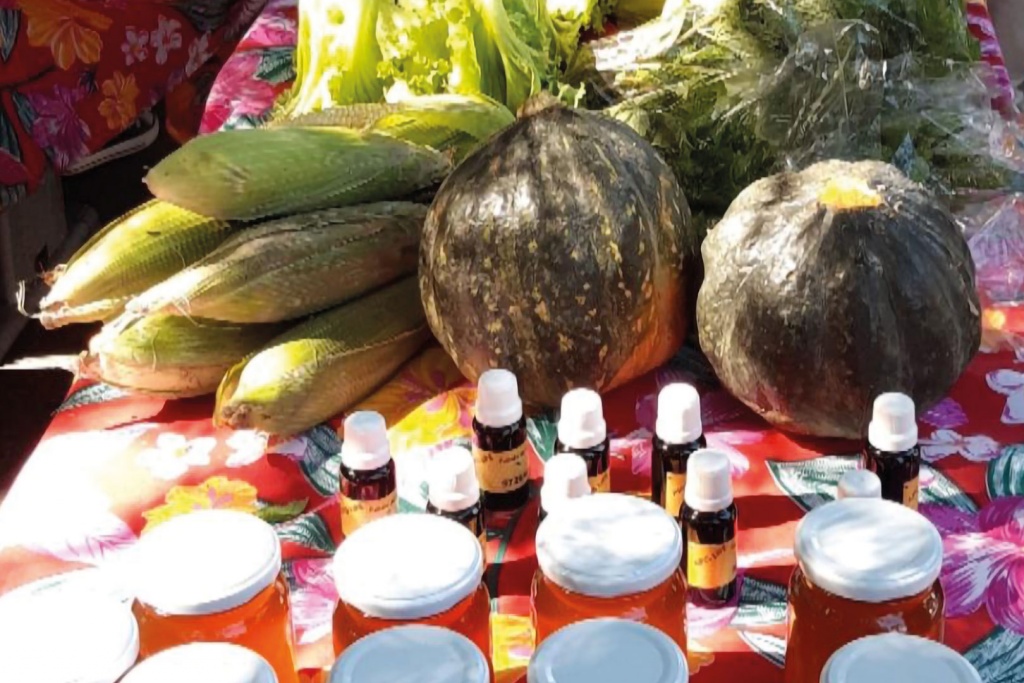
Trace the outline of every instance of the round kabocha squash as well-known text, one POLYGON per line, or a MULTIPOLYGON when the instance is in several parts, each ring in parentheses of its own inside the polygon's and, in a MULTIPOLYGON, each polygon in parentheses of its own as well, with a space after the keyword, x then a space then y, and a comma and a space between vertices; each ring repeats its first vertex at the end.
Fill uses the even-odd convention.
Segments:
POLYGON ((685 196, 667 165, 647 142, 622 123, 593 113, 536 100, 525 106, 517 121, 467 157, 443 183, 430 209, 421 242, 420 281, 425 312, 433 332, 465 376, 474 382, 488 368, 505 367, 517 375, 524 400, 538 406, 557 406, 564 392, 576 386, 602 391, 618 386, 665 362, 682 344, 687 328, 687 294, 698 257, 698 241, 685 196))
POLYGON ((886 163, 825 161, 798 173, 783 173, 757 181, 740 194, 701 246, 706 276, 698 296, 697 321, 700 344, 725 388, 771 423, 788 431, 818 436, 860 438, 865 434, 874 398, 884 391, 900 391, 911 396, 922 410, 945 396, 977 351, 980 343, 980 308, 974 285, 974 266, 966 243, 951 214, 933 195, 886 163))

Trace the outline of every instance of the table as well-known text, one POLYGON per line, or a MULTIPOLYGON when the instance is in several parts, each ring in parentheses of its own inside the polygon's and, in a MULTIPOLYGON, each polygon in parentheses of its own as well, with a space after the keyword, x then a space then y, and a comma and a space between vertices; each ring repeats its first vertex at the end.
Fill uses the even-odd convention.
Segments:
MULTIPOLYGON (((119 560, 141 534, 173 517, 201 508, 228 508, 257 514, 275 525, 283 543, 302 668, 313 669, 330 664, 330 617, 337 598, 328 560, 341 538, 336 497, 339 440, 336 421, 289 440, 265 440, 253 432, 214 430, 209 398, 170 402, 132 397, 103 384, 77 383, 56 413, 49 429, 0 508, 0 594, 41 578, 75 570, 64 577, 116 576, 119 560)), ((650 439, 657 388, 671 381, 691 381, 701 389, 708 443, 729 453, 738 490, 740 589, 738 599, 725 609, 690 611, 690 659, 697 681, 780 681, 785 648, 786 584, 793 565, 791 546, 795 525, 805 511, 834 497, 838 477, 855 464, 857 444, 786 436, 770 428, 713 383, 713 377, 691 349, 685 349, 665 367, 606 396, 606 412, 613 435, 613 489, 641 494, 649 490, 650 439)), ((989 683, 1024 681, 1024 401, 1024 336, 1024 309, 1004 309, 1001 329, 989 329, 986 344, 1017 344, 1018 359, 1011 350, 979 354, 948 397, 920 418, 925 465, 922 476, 921 510, 941 529, 946 553, 942 576, 947 595, 947 643, 968 655, 989 683)), ((441 447, 469 439, 474 394, 440 348, 430 346, 360 407, 384 412, 398 468, 401 513, 416 513, 425 507, 424 465, 441 447)), ((494 596, 495 663, 502 681, 516 681, 530 655, 529 588, 536 565, 533 548, 537 509, 535 498, 525 509, 490 521, 487 580, 494 596)), ((555 420, 547 414, 530 418, 531 474, 536 479, 553 446, 555 420)))

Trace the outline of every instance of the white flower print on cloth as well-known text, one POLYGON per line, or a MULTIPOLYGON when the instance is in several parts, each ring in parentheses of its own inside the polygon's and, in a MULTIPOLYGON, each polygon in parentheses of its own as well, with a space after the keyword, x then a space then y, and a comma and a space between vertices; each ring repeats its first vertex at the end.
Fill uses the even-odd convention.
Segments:
POLYGON ((1024 373, 1007 369, 1003 369, 988 373, 987 378, 988 386, 994 391, 1007 397, 1001 420, 1005 424, 1024 424, 1024 373))
POLYGON ((175 19, 169 19, 160 14, 158 21, 158 28, 151 33, 151 45, 155 52, 155 63, 162 65, 166 63, 170 53, 182 47, 181 23, 175 19))
POLYGON ((234 432, 225 442, 232 450, 225 463, 228 468, 238 468, 247 466, 260 460, 267 448, 267 436, 253 430, 240 430, 234 432))
POLYGON ((922 456, 927 462, 935 462, 948 456, 959 455, 973 462, 987 462, 997 457, 1000 453, 1000 445, 993 439, 985 435, 976 435, 964 436, 951 429, 939 429, 926 438, 922 438, 919 442, 922 456))
POLYGON ((209 33, 204 33, 196 38, 189 46, 189 58, 185 70, 186 78, 191 76, 210 59, 211 54, 209 50, 209 33))
POLYGON ((202 437, 190 440, 179 434, 163 433, 157 437, 155 447, 144 450, 137 455, 136 462, 150 471, 151 475, 158 479, 169 481, 177 479, 188 471, 191 467, 206 466, 210 464, 210 455, 217 443, 216 439, 211 437, 202 437))
POLYGON ((69 433, 45 439, 27 462, 0 509, 0 549, 18 546, 65 561, 95 566, 108 565, 137 540, 129 526, 111 510, 111 500, 94 482, 94 476, 108 468, 111 460, 122 453, 142 434, 154 429, 157 425, 145 423, 117 429, 69 433), (59 505, 44 504, 40 501, 59 501, 59 505))
POLYGON ((148 56, 149 33, 146 31, 139 31, 133 26, 126 27, 126 37, 121 49, 125 56, 125 64, 128 66, 145 61, 148 56))

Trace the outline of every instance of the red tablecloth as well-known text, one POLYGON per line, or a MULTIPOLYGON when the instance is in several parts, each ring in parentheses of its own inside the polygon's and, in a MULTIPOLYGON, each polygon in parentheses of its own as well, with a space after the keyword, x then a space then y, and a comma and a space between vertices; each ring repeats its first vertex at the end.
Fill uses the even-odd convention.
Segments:
MULTIPOLYGON (((77 384, 55 415, 51 427, 0 508, 0 593, 41 578, 76 569, 66 577, 117 576, 118 558, 146 531, 171 518, 201 508, 230 508, 258 514, 275 524, 283 542, 302 666, 313 669, 330 663, 330 616, 336 600, 328 559, 341 539, 336 490, 339 442, 334 425, 319 426, 298 438, 266 444, 257 434, 213 429, 210 399, 169 402, 128 397, 105 385, 77 384)), ((1003 350, 979 355, 946 400, 920 417, 921 439, 927 464, 922 475, 921 511, 941 529, 947 551, 942 576, 947 595, 947 642, 968 655, 989 682, 1024 681, 1024 365, 1024 308, 989 310, 986 344, 1003 350)), ((700 386, 708 441, 731 454, 738 496, 741 591, 735 604, 720 610, 690 610, 691 663, 699 681, 780 681, 785 648, 786 584, 793 565, 791 548, 795 524, 807 510, 832 498, 840 474, 855 465, 857 444, 789 437, 773 430, 719 388, 692 352, 684 350, 670 365, 606 396, 607 419, 613 434, 613 489, 641 494, 649 489, 650 437, 658 386, 681 379, 700 386)), ((385 413, 398 469, 402 513, 416 512, 424 508, 424 467, 436 450, 469 436, 474 394, 441 350, 431 346, 362 406, 385 413)), ((522 512, 491 521, 487 580, 496 599, 494 618, 496 664, 505 681, 514 679, 530 655, 529 588, 536 565, 533 548, 537 509, 534 500, 522 512)), ((540 414, 529 421, 533 477, 537 478, 554 442, 554 416, 540 414)))

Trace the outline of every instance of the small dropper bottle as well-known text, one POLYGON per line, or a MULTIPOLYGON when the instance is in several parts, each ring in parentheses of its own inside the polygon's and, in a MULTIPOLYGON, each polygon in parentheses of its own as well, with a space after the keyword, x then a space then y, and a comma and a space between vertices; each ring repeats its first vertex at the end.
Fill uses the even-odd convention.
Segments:
POLYGON ((864 468, 876 474, 881 480, 882 499, 900 503, 914 510, 918 509, 919 479, 921 453, 918 443, 918 431, 914 401, 910 397, 901 393, 885 393, 878 396, 874 402, 872 419, 869 425, 868 437, 863 456, 864 468))
POLYGON ((872 472, 864 469, 856 469, 845 473, 841 478, 838 484, 837 499, 856 498, 881 498, 882 489, 879 477, 872 472))
POLYGON ((362 526, 378 518, 397 512, 397 488, 395 464, 391 457, 384 416, 372 411, 359 411, 351 414, 345 419, 343 427, 344 437, 341 449, 341 460, 339 482, 339 495, 342 519, 342 531, 346 537, 362 526))
POLYGON ((427 513, 445 517, 463 525, 479 538, 486 558, 486 534, 483 505, 473 456, 467 449, 460 447, 451 447, 434 455, 428 467, 427 477, 428 493, 427 513))
POLYGON ((659 392, 657 417, 654 436, 652 440, 652 501, 662 506, 672 516, 678 518, 683 504, 688 459, 692 453, 707 446, 702 431, 699 394, 694 387, 683 383, 675 383, 665 387, 659 392))
POLYGON ((513 373, 502 369, 487 370, 479 377, 475 416, 473 422, 473 454, 476 464, 477 478, 484 493, 484 507, 491 511, 507 511, 521 508, 529 498, 529 461, 526 449, 527 435, 522 401, 519 395, 517 379, 513 373))
POLYGON ((551 511, 556 510, 570 500, 591 494, 586 464, 580 456, 572 453, 562 453, 552 456, 545 465, 544 474, 544 480, 540 490, 540 500, 539 521, 543 521, 551 511))
POLYGON ((683 511, 680 516, 685 538, 684 553, 690 596, 699 604, 713 606, 725 604, 735 596, 737 581, 737 560, 736 537, 737 511, 734 501, 729 459, 725 452, 703 449, 691 455, 689 459, 683 511))
POLYGON ((595 391, 580 388, 569 391, 563 396, 555 446, 555 453, 573 453, 579 455, 586 463, 589 481, 592 491, 598 493, 610 492, 610 446, 601 398, 595 391))

